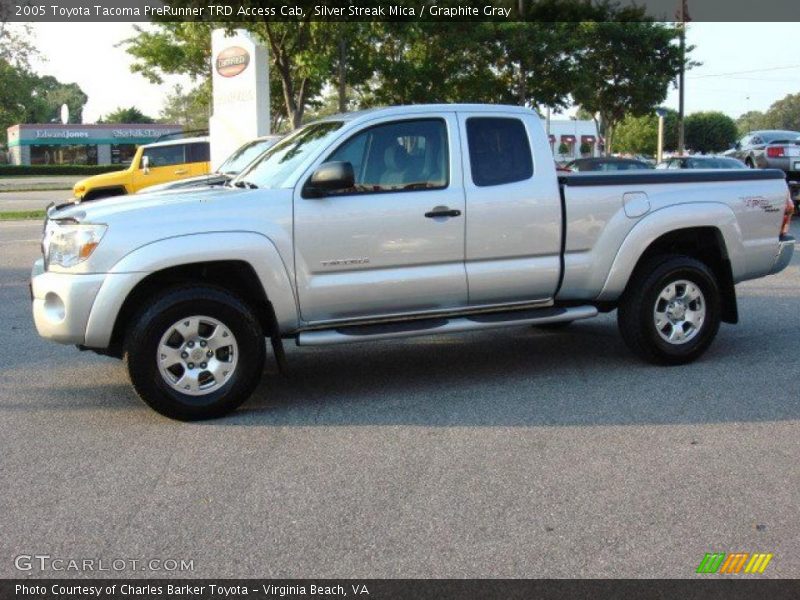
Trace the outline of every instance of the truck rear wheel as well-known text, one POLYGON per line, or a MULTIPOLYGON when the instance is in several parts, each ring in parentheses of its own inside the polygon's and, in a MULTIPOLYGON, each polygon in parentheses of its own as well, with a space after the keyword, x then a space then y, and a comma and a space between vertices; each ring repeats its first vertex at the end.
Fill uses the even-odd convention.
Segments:
POLYGON ((648 362, 670 365, 692 362, 704 353, 717 334, 721 320, 720 293, 714 274, 704 263, 687 256, 672 255, 657 258, 639 269, 631 282, 618 308, 618 323, 623 339, 633 352, 648 362))
POLYGON ((156 298, 134 321, 127 334, 124 345, 124 358, 133 386, 142 400, 159 413, 174 419, 190 421, 219 417, 235 409, 251 395, 261 377, 265 356, 265 338, 257 318, 245 303, 222 289, 203 286, 184 286, 168 290, 156 298))

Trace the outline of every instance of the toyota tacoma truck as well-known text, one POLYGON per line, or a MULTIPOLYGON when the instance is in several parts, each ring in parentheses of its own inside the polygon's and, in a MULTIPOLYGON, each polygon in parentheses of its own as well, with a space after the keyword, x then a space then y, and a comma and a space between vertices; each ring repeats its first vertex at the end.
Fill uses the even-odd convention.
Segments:
POLYGON ((653 171, 556 175, 547 137, 536 114, 525 108, 481 105, 420 105, 379 109, 331 117, 300 128, 267 151, 224 187, 108 199, 51 210, 45 222, 41 257, 32 268, 32 315, 41 337, 124 359, 132 384, 145 403, 168 417, 189 421, 220 416, 236 408, 252 394, 261 378, 269 339, 278 362, 283 365, 283 342, 315 346, 523 326, 556 326, 617 309, 620 333, 631 350, 646 361, 666 365, 688 363, 705 353, 722 322, 738 322, 735 283, 782 271, 793 257, 794 241, 787 233, 792 206, 781 170, 653 171))

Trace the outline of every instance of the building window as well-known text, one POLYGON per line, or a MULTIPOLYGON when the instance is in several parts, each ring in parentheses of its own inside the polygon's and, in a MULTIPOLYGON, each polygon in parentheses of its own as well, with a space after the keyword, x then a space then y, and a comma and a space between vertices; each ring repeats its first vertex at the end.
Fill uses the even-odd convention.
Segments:
POLYGON ((136 144, 113 144, 111 147, 111 164, 129 166, 136 152, 137 147, 136 144))
POLYGON ((559 154, 570 156, 576 156, 575 151, 575 146, 576 140, 575 136, 571 135, 561 135, 561 143, 559 147, 559 154))
POLYGON ((32 145, 30 148, 30 164, 35 165, 58 164, 93 165, 97 164, 97 145, 32 145))

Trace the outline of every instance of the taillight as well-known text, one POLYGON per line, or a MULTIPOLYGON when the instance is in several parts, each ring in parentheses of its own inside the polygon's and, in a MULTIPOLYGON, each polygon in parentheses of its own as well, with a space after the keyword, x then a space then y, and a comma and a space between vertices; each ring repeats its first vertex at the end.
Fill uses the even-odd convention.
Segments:
POLYGON ((779 158, 785 156, 785 150, 783 146, 771 146, 767 148, 767 156, 771 158, 779 158))
POLYGON ((780 233, 783 237, 783 235, 788 235, 792 216, 794 213, 794 205, 790 195, 787 196, 784 213, 781 231, 780 233))

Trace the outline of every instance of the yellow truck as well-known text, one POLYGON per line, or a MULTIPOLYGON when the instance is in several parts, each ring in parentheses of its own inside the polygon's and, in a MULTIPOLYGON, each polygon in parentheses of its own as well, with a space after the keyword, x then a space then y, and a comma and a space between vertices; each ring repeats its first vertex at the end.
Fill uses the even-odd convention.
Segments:
POLYGON ((140 146, 137 150, 128 169, 92 176, 78 181, 73 188, 74 196, 80 201, 88 201, 107 197, 134 193, 150 186, 207 174, 210 169, 209 142, 207 137, 196 137, 174 140, 168 140, 140 146))

